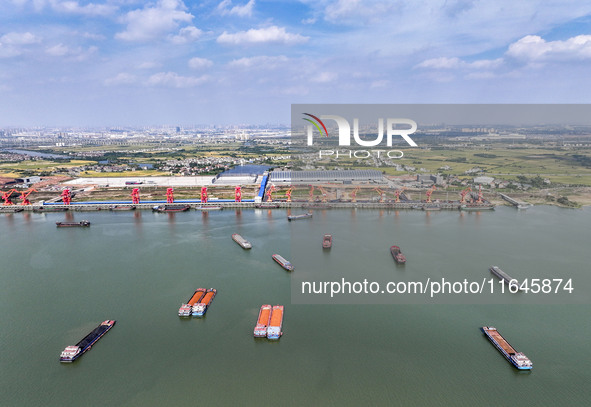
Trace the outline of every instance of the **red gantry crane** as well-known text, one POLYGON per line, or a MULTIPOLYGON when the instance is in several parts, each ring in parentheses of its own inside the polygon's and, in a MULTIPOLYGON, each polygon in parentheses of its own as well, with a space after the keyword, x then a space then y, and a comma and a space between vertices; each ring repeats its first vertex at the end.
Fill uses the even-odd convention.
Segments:
POLYGON ((236 186, 235 189, 235 202, 240 202, 242 201, 242 197, 241 186, 236 186))
POLYGON ((266 201, 268 202, 272 202, 272 193, 276 191, 276 189, 274 185, 272 184, 268 189, 266 195, 267 199, 266 201))
POLYGON ((405 189, 405 187, 403 187, 400 189, 395 191, 395 201, 396 203, 400 202, 400 196, 403 192, 405 189))
POLYGON ((22 202, 21 201, 21 205, 31 205, 31 203, 28 198, 29 195, 33 192, 38 192, 38 191, 32 188, 30 188, 25 191, 21 192, 20 198, 22 202))
POLYGON ((3 205, 13 205, 13 203, 11 199, 10 198, 13 193, 18 191, 14 189, 12 189, 8 191, 2 193, 2 198, 4 201, 3 205))
POLYGON ((65 188, 62 192, 61 196, 62 198, 63 204, 68 205, 70 205, 71 201, 71 193, 69 189, 67 188, 65 188))
POLYGON ((426 192, 426 201, 427 203, 431 203, 431 197, 432 193, 436 190, 436 186, 434 185, 427 191, 426 192))
POLYGON ((208 199, 207 187, 202 187, 201 190, 201 196, 200 194, 201 203, 207 203, 208 199))
POLYGON ((133 205, 134 204, 138 204, 140 203, 140 199, 139 188, 133 188, 131 195, 133 205))
POLYGON ((483 202, 483 196, 481 188, 481 185, 479 185, 477 201, 475 202, 478 204, 482 204, 483 202))
POLYGON ((466 198, 465 198, 467 194, 469 194, 471 192, 471 188, 469 187, 461 191, 460 195, 461 195, 460 203, 462 204, 464 203, 466 198))
POLYGON ((291 186, 290 186, 288 190, 287 190, 285 194, 286 194, 286 202, 292 202, 291 196, 292 194, 292 192, 295 188, 291 186))
POLYGON ((356 202, 356 197, 357 193, 360 189, 362 187, 357 186, 350 194, 351 200, 351 202, 356 202))
POLYGON ((170 188, 167 188, 166 196, 167 202, 168 203, 174 203, 174 190, 171 186, 170 188))
POLYGON ((383 203, 384 201, 385 195, 386 195, 384 191, 379 188, 374 188, 374 190, 380 194, 379 203, 383 203))
POLYGON ((322 193, 322 197, 321 202, 326 203, 327 201, 327 193, 325 189, 321 186, 318 186, 318 188, 321 192, 322 193))
POLYGON ((308 201, 311 202, 315 201, 314 200, 314 186, 312 185, 310 185, 309 197, 308 201))

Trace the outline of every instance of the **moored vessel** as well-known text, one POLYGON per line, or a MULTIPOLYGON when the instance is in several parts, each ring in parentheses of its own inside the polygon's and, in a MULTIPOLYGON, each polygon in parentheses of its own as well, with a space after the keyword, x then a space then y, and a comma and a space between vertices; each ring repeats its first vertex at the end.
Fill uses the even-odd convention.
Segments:
POLYGON ((503 355, 506 359, 518 369, 523 370, 528 370, 532 369, 533 365, 529 358, 522 353, 515 350, 497 330, 495 327, 482 326, 481 330, 493 344, 503 355))
POLYGON ((204 205, 196 207, 197 210, 206 211, 212 211, 221 210, 224 208, 220 205, 213 205, 207 206, 204 205))
POLYGON ((290 221, 296 220, 307 219, 312 218, 312 213, 308 212, 308 213, 297 215, 291 215, 287 217, 289 222, 290 221))
POLYGON ((182 212, 186 211, 190 209, 190 205, 158 205, 160 206, 155 206, 151 209, 156 212, 182 212))
POLYGON ((60 356, 60 362, 72 362, 78 358, 89 349, 107 332, 113 327, 116 322, 115 320, 107 320, 103 322, 91 332, 75 345, 66 347, 60 356))
POLYGON ((520 286, 519 281, 511 277, 497 266, 490 266, 489 271, 500 279, 504 281, 508 286, 514 290, 520 290, 520 286))
POLYGON ((193 306, 199 302, 203 297, 206 293, 207 290, 204 288, 198 288, 189 299, 187 303, 183 303, 179 309, 178 315, 182 317, 187 317, 191 315, 193 306))
POLYGON ((217 290, 213 288, 210 288, 198 303, 194 304, 192 308, 192 316, 203 316, 207 311, 217 292, 217 290))
POLYGON ((280 255, 278 254, 273 254, 272 257, 277 263, 281 265, 284 269, 288 271, 292 271, 294 270, 294 266, 288 261, 280 255))
POLYGON ((267 334, 267 329, 269 325, 271 317, 272 309, 272 305, 266 304, 261 306, 258 317, 256 325, 254 329, 254 337, 265 337, 267 334))
POLYGON ((267 339, 278 339, 283 335, 282 328, 284 306, 280 305, 275 305, 277 306, 273 306, 270 320, 269 325, 267 329, 267 339))
POLYGON ((323 238, 323 240, 322 245, 323 249, 330 249, 332 246, 332 235, 328 234, 325 234, 323 238))
POLYGON ((490 204, 479 204, 475 203, 473 204, 469 204, 461 205, 460 209, 464 211, 487 211, 494 210, 494 205, 490 204))
POLYGON ((252 244, 247 240, 242 237, 241 235, 237 234, 232 234, 232 239, 244 249, 250 249, 252 248, 252 244))
POLYGON ((84 221, 76 222, 56 222, 56 226, 59 227, 89 227, 91 223, 87 220, 82 220, 84 221))
POLYGON ((136 208, 136 206, 130 205, 111 205, 109 208, 109 210, 114 211, 126 211, 135 210, 136 208))
POLYGON ((395 246, 391 246, 390 251, 393 258, 397 263, 404 264, 406 261, 406 257, 403 255, 399 246, 393 245, 395 246))

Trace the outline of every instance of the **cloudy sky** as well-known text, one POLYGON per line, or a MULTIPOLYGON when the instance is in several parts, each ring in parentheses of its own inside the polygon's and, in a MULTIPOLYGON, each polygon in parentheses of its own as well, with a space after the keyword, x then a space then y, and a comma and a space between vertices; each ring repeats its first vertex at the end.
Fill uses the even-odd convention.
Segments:
POLYGON ((231 124, 289 123, 290 103, 591 103, 591 3, 578 0, 415 0, 411 1, 297 0, 0 0, 0 126, 69 125, 81 126, 231 124))

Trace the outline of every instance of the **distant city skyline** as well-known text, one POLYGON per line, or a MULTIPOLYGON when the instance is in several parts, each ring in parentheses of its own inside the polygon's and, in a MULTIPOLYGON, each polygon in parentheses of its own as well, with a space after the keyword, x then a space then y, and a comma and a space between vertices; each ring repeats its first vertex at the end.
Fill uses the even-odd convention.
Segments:
POLYGON ((464 0, 400 2, 345 0, 214 0, 210 1, 168 0, 7 0, 0 2, 0 127, 21 126, 133 126, 154 125, 191 126, 195 124, 289 124, 291 103, 591 103, 591 79, 588 74, 591 57, 591 4, 577 1, 506 1, 488 2, 464 0))

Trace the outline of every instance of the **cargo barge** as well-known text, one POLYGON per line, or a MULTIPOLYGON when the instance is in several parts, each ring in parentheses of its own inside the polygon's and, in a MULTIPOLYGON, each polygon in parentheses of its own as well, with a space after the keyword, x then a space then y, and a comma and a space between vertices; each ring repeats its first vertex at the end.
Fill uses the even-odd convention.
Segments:
POLYGON ((520 290, 520 286, 519 281, 511 277, 498 267, 496 266, 491 266, 489 269, 491 273, 498 277, 499 279, 504 281, 508 286, 514 290, 520 290))
POLYGON ((136 206, 124 205, 111 205, 109 208, 109 210, 114 211, 128 211, 135 210, 136 208, 136 206))
POLYGON ((332 235, 328 234, 325 234, 323 238, 323 240, 322 245, 323 249, 330 249, 332 246, 332 235))
POLYGON ((190 205, 162 205, 158 206, 155 206, 151 209, 155 212, 182 212, 187 211, 190 209, 190 205))
POLYGON ((283 332, 281 331, 282 327, 283 318, 284 306, 280 305, 275 305, 277 306, 273 306, 272 311, 271 317, 267 331, 267 339, 278 339, 282 336, 283 332))
POLYGON ((261 306, 258 317, 256 325, 254 329, 254 337, 265 337, 267 334, 267 329, 270 323, 272 310, 272 305, 266 304, 261 306))
POLYGON ((286 270, 288 271, 292 271, 294 270, 294 266, 288 261, 280 255, 278 254, 273 254, 272 257, 278 264, 286 270))
POLYGON ((308 219, 313 217, 312 213, 308 212, 308 213, 297 215, 291 215, 287 217, 288 221, 299 220, 304 219, 308 219))
POLYGON ((406 258, 402 253, 400 247, 399 247, 395 245, 390 247, 390 251, 393 258, 396 262, 400 264, 404 264, 406 262, 406 258))
POLYGON ((60 362, 69 363, 75 360, 88 350, 107 332, 113 327, 116 322, 115 320, 106 320, 74 346, 67 346, 61 354, 60 357, 60 362))
POLYGON ((220 205, 214 205, 210 206, 199 206, 195 209, 202 211, 214 211, 221 210, 224 208, 220 205))
POLYGON ((59 227, 89 227, 91 223, 89 221, 85 220, 78 222, 56 222, 56 226, 59 227))
POLYGON ((244 249, 250 249, 252 248, 252 244, 247 240, 242 237, 241 235, 237 234, 232 234, 232 239, 244 249))
POLYGON ((189 299, 187 303, 183 303, 179 309, 178 315, 182 317, 188 317, 191 315, 193 306, 199 302, 205 295, 207 290, 204 288, 198 288, 189 299))
POLYGON ((515 350, 497 330, 495 327, 482 326, 480 329, 500 352, 502 353, 505 358, 519 370, 530 370, 533 366, 532 362, 522 353, 515 350))
POLYGON ((466 204, 460 206, 460 209, 464 211, 489 211, 494 210, 494 205, 488 204, 466 204))
POLYGON ((204 316, 207 311, 217 292, 217 289, 210 288, 198 303, 195 304, 192 308, 192 316, 204 316))

